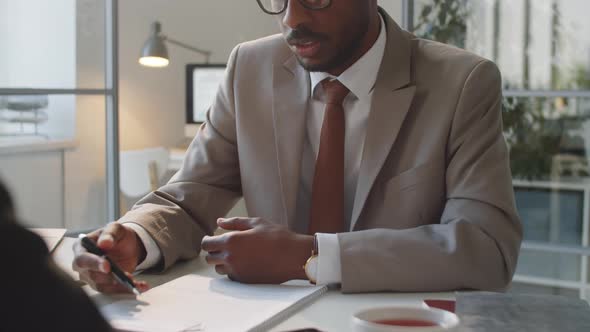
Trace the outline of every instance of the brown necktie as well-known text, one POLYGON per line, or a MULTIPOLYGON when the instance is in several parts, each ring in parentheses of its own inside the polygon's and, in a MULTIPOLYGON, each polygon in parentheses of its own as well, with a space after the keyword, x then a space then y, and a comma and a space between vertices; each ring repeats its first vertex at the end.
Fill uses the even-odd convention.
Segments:
POLYGON ((345 123, 344 111, 342 104, 349 91, 346 87, 336 80, 324 80, 322 84, 326 98, 325 113, 321 131, 319 152, 316 162, 312 191, 309 233, 314 234, 318 232, 323 233, 335 233, 344 231, 344 167, 345 123))

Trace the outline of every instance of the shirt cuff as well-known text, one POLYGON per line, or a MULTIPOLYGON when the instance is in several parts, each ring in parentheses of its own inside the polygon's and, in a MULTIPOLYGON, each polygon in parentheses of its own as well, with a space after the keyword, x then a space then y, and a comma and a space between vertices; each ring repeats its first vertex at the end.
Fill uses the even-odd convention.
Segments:
POLYGON ((128 222, 123 224, 125 226, 132 229, 137 234, 139 238, 143 243, 146 250, 146 258, 136 267, 136 271, 145 270, 156 266, 160 262, 162 255, 160 250, 155 241, 152 237, 143 227, 138 224, 132 222, 128 222))
POLYGON ((321 285, 341 283, 342 278, 341 271, 341 264, 339 240, 336 234, 317 233, 317 243, 319 252, 317 270, 316 283, 321 285))

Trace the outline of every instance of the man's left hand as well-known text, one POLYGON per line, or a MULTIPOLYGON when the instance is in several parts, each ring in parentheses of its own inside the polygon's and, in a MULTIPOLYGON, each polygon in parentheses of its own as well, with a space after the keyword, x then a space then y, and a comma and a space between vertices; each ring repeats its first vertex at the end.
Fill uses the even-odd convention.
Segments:
POLYGON ((208 252, 206 259, 207 263, 215 266, 216 271, 220 274, 226 275, 233 280, 246 283, 265 283, 276 284, 295 279, 307 279, 303 269, 304 264, 310 256, 313 246, 313 236, 297 234, 289 230, 285 226, 272 223, 259 218, 228 218, 226 219, 218 219, 218 226, 230 232, 217 236, 206 236, 202 241, 202 249, 208 252))

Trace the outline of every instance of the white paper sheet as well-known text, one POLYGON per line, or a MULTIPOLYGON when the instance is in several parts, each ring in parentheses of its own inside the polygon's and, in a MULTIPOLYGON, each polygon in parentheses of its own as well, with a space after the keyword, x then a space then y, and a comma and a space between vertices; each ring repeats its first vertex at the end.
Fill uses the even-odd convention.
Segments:
POLYGON ((66 232, 66 229, 61 229, 39 228, 30 228, 28 229, 40 236, 44 240, 47 245, 50 252, 51 252, 55 249, 62 239, 66 232))
POLYGON ((233 282, 225 277, 212 278, 195 275, 187 275, 155 288, 135 298, 123 299, 100 309, 115 328, 125 331, 166 332, 189 331, 251 331, 264 330, 286 318, 301 306, 317 297, 328 289, 324 286, 282 285, 247 285, 233 282))

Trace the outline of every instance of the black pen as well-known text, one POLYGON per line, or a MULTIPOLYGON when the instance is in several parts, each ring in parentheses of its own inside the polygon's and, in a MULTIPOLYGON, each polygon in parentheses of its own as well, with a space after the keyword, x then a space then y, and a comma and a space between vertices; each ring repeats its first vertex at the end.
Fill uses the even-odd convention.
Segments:
POLYGON ((126 287, 136 295, 139 296, 140 294, 139 290, 135 286, 132 280, 105 254, 103 250, 96 245, 93 240, 82 234, 80 236, 82 245, 88 252, 104 258, 110 263, 111 271, 116 280, 126 287))

